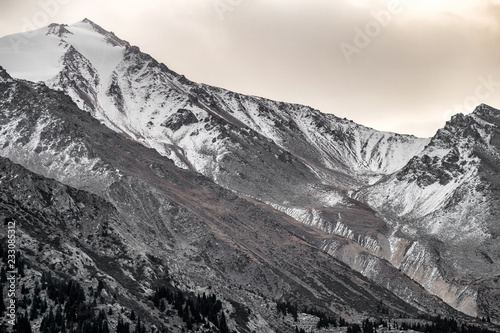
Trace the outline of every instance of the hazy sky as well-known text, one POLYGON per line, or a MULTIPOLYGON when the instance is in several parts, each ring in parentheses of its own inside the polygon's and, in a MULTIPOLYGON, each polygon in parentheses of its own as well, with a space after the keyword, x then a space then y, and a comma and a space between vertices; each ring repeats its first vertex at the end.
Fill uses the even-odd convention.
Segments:
POLYGON ((481 102, 500 109, 500 0, 215 0, 21 0, 0 0, 0 36, 44 26, 53 22, 71 24, 86 17, 146 52, 175 71, 192 80, 218 86, 238 92, 307 105, 377 129, 430 137, 456 112, 468 113, 481 102))

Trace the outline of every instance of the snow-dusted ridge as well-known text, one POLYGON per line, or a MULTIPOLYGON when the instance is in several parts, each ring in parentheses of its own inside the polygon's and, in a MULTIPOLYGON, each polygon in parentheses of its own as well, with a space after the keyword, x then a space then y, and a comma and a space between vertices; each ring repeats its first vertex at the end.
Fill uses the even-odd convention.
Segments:
MULTIPOLYGON (((204 174, 223 186, 242 194, 268 202, 288 213, 307 205, 307 212, 321 211, 322 207, 339 207, 352 210, 344 191, 372 183, 404 166, 411 157, 421 151, 429 140, 373 130, 305 106, 274 101, 258 97, 241 95, 222 89, 192 82, 170 70, 164 65, 89 20, 85 20, 71 25, 53 25, 38 30, 33 38, 19 52, 32 56, 37 53, 42 54, 51 73, 58 72, 54 77, 45 76, 45 82, 52 88, 65 91, 78 105, 110 128, 156 150, 174 161, 177 166, 204 174), (46 49, 37 40, 50 39, 46 49), (56 41, 60 51, 56 54, 52 50, 56 41), (324 186, 332 186, 325 193, 324 186)), ((0 39, 0 63, 10 56, 4 45, 6 39, 0 39)), ((314 225, 330 226, 334 221, 319 214, 314 225)), ((7 70, 20 77, 21 64, 9 62, 7 70)), ((27 74, 22 79, 34 79, 27 74)), ((353 218, 349 223, 359 223, 353 218)))
POLYGON ((202 122, 211 116, 239 127, 247 127, 269 139, 283 149, 301 158, 312 170, 325 176, 325 169, 360 177, 361 181, 373 183, 382 175, 391 173, 402 167, 411 157, 423 149, 429 140, 376 131, 304 106, 276 102, 257 97, 240 95, 221 89, 191 82, 173 72, 147 55, 86 18, 70 26, 53 24, 48 27, 36 30, 26 42, 18 46, 16 57, 12 57, 12 50, 9 44, 10 38, 0 38, 0 62, 13 77, 35 81, 44 80, 50 87, 65 90, 80 107, 90 112, 109 127, 126 134, 174 160, 179 167, 192 168, 206 175, 218 174, 210 161, 216 157, 205 153, 220 134, 220 129, 207 130, 202 122), (169 129, 165 124, 180 109, 193 113, 192 121, 188 123, 180 119, 179 125, 169 129))
POLYGON ((476 279, 480 276, 486 278, 499 275, 500 267, 497 261, 499 244, 496 240, 498 232, 498 183, 500 159, 498 140, 500 133, 500 111, 481 104, 471 115, 455 115, 432 139, 426 148, 410 160, 405 167, 376 184, 363 189, 356 194, 356 198, 367 203, 387 218, 395 231, 389 238, 391 245, 392 263, 431 291, 465 313, 476 315, 482 306, 477 288, 456 282, 462 279, 476 279), (493 254, 497 259, 490 259, 493 254))
MULTIPOLYGON (((89 20, 85 20, 68 26, 55 24, 32 32, 29 39, 13 48, 11 35, 0 39, 0 63, 13 77, 33 81, 42 81, 51 88, 64 91, 78 106, 115 131, 156 150, 173 161, 179 167, 196 171, 238 194, 267 204, 312 227, 355 243, 366 252, 391 261, 393 265, 454 306, 472 315, 485 314, 481 298, 475 277, 489 279, 500 274, 498 251, 498 227, 494 223, 499 215, 497 191, 500 140, 498 111, 482 104, 472 115, 457 115, 431 139, 377 131, 305 106, 238 94, 224 89, 192 82, 89 20), (482 271, 477 264, 465 265, 468 261, 488 264, 482 271), (460 248, 471 248, 478 258, 465 252, 460 248)), ((373 259, 352 258, 351 263, 368 276, 376 271, 373 259)), ((18 141, 18 120, 14 119, 2 128, 0 133, 10 141, 18 141)), ((77 164, 70 153, 80 148, 69 145, 62 158, 57 151, 40 162, 59 159, 69 165, 77 164)), ((28 136, 33 142, 18 147, 25 150, 39 147, 35 143, 45 122, 41 121, 28 136)), ((89 158, 84 166, 105 172, 99 163, 89 158)), ((15 156, 14 145, 2 149, 1 154, 15 156)), ((331 243, 324 246, 333 254, 338 245, 331 243)), ((345 258, 352 257, 352 247, 346 247, 345 258)), ((54 161, 54 173, 65 174, 58 167, 54 161)), ((6 92, 4 101, 8 104, 10 98, 6 92)), ((11 79, 0 76, 0 83, 11 79)))

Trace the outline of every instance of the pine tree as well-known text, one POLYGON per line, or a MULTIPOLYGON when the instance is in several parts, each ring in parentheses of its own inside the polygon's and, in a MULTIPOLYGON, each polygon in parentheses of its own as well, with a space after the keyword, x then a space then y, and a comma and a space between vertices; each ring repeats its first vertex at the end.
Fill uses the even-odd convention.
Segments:
POLYGON ((219 328, 221 332, 222 333, 229 333, 229 328, 228 328, 224 312, 222 312, 221 317, 219 324, 219 328))
POLYGON ((55 322, 58 326, 62 326, 63 320, 62 309, 60 304, 59 304, 56 309, 56 313, 54 318, 55 322))
POLYGON ((160 304, 159 310, 162 312, 164 312, 166 310, 166 306, 165 301, 164 299, 161 299, 160 304))
POLYGON ((41 289, 44 290, 47 288, 47 275, 44 271, 42 274, 41 281, 41 289))
POLYGON ((0 283, 2 283, 2 284, 6 282, 7 282, 7 278, 5 269, 3 266, 0 271, 0 283))
POLYGON ((0 284, 0 315, 1 315, 6 311, 6 307, 4 302, 3 291, 3 286, 4 285, 0 284))
POLYGON ((45 313, 46 309, 47 311, 48 305, 45 297, 41 302, 40 305, 40 312, 41 314, 45 313))
POLYGON ((105 287, 104 284, 105 283, 101 280, 99 280, 97 290, 97 294, 98 296, 105 287))
POLYGON ((18 313, 16 317, 16 321, 15 328, 16 333, 31 333, 31 328, 29 320, 27 314, 24 315, 20 313, 18 313))
POLYGON ((188 320, 190 316, 189 315, 189 308, 187 304, 186 304, 183 310, 183 314, 182 316, 183 322, 187 322, 187 320, 188 320))
POLYGON ((102 323, 101 333, 110 333, 110 332, 107 320, 102 323))
POLYGON ((24 283, 23 283, 21 287, 21 294, 25 295, 28 294, 29 294, 29 289, 27 289, 24 283))
POLYGON ((168 303, 171 304, 173 303, 174 299, 174 294, 170 288, 167 288, 166 293, 166 298, 168 303))
POLYGON ((25 261, 23 257, 22 259, 20 252, 18 251, 17 250, 16 254, 17 270, 18 268, 17 272, 20 277, 25 277, 25 261))
POLYGON ((157 309, 160 305, 160 300, 159 293, 158 291, 153 295, 152 302, 153 300, 153 304, 157 309))
POLYGON ((118 320, 116 332, 118 333, 122 333, 124 328, 124 325, 122 317, 120 316, 118 320))
POLYGON ((30 320, 34 320, 38 318, 39 315, 38 310, 35 304, 34 303, 31 307, 30 312, 30 320))
POLYGON ((141 333, 142 329, 140 316, 139 318, 138 316, 137 323, 137 324, 135 328, 134 333, 141 333))
POLYGON ((0 251, 2 255, 2 259, 5 264, 7 264, 8 260, 8 251, 5 251, 1 246, 0 244, 0 251))

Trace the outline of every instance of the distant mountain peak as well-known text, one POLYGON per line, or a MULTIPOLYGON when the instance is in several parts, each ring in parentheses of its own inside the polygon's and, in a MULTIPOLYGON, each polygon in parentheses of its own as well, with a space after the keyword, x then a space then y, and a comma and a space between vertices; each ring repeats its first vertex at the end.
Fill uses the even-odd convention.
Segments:
MULTIPOLYGON (((445 134, 447 135, 452 134, 457 137, 467 138, 465 137, 470 137, 471 129, 487 128, 491 125, 498 124, 498 118, 500 115, 500 110, 494 108, 486 104, 481 104, 476 107, 472 113, 466 114, 459 113, 452 116, 450 120, 446 122, 444 128, 438 130, 438 131, 433 139, 440 138, 445 134)), ((477 133, 475 133, 477 140, 477 133)))
POLYGON ((500 110, 494 108, 487 104, 483 103, 479 104, 474 111, 475 112, 480 112, 485 110, 490 111, 500 112, 500 110))
POLYGON ((101 35, 104 36, 107 42, 114 46, 117 46, 130 47, 130 44, 126 41, 119 38, 111 31, 109 31, 103 28, 99 25, 87 18, 85 18, 81 21, 73 24, 70 26, 80 26, 83 24, 89 25, 92 29, 101 35))
POLYGON ((7 72, 1 65, 0 67, 0 82, 11 82, 12 80, 11 76, 7 73, 7 72))
POLYGON ((476 108, 473 113, 473 115, 480 117, 483 119, 492 117, 497 118, 500 116, 500 110, 483 103, 476 107, 476 108))
POLYGON ((64 34, 72 34, 66 27, 68 26, 65 24, 61 24, 53 23, 48 26, 48 30, 47 35, 51 35, 49 34, 55 35, 62 38, 64 34))
POLYGON ((87 23, 94 25, 98 25, 96 24, 91 20, 87 18, 85 18, 80 22, 87 23))
MULTIPOLYGON (((103 34, 104 35, 110 32, 104 29, 99 25, 95 23, 89 19, 87 18, 82 19, 84 20, 79 21, 79 22, 89 24, 93 29, 103 34)), ((75 24, 78 24, 78 21, 77 23, 75 24)))

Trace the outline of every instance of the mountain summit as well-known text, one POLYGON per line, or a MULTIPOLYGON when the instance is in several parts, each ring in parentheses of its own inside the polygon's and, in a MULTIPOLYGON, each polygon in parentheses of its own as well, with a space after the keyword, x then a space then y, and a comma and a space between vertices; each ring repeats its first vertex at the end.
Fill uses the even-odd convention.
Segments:
MULTIPOLYGON (((484 317, 500 323, 499 245, 499 111, 482 104, 471 115, 457 115, 431 138, 426 139, 375 130, 302 105, 272 101, 190 81, 88 19, 72 25, 53 24, 29 33, 0 38, 0 154, 9 193, 17 202, 6 201, 4 208, 10 218, 24 216, 20 225, 28 260, 41 260, 35 246, 49 242, 60 260, 71 253, 71 271, 82 270, 82 279, 96 273, 110 290, 124 294, 121 304, 126 312, 135 307, 145 314, 148 300, 160 304, 155 289, 165 285, 186 301, 212 289, 224 300, 224 323, 241 332, 288 331, 298 319, 289 316, 300 309, 302 328, 316 328, 316 324, 340 315, 354 321, 384 315, 386 319, 405 316, 431 319, 434 314, 477 323, 472 317, 484 317), (66 217, 73 214, 76 218, 50 224, 51 233, 59 236, 59 243, 34 231, 48 222, 46 216, 66 217), (283 317, 262 309, 286 307, 283 317), (26 183, 16 180, 15 172, 26 176, 26 183), (28 197, 16 188, 29 188, 28 197), (34 211, 29 219, 20 212, 34 211)), ((67 278, 62 268, 43 260, 37 271, 48 270, 67 278)), ((185 323, 197 320, 194 308, 176 310, 185 323)), ((205 328, 220 329, 223 314, 218 313, 205 328)), ((150 322, 165 324, 154 309, 150 322)), ((86 288, 97 288, 98 280, 88 280, 86 288)))

